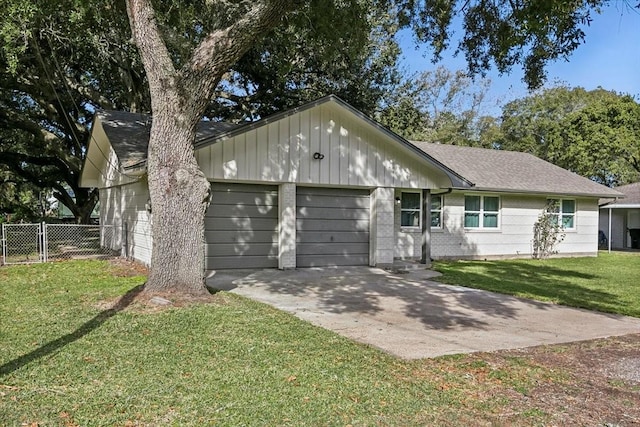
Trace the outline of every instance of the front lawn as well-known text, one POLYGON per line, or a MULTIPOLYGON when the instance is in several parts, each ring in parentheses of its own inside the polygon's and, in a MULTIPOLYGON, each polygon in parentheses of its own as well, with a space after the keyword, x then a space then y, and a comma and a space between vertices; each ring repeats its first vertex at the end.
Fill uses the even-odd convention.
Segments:
POLYGON ((127 275, 127 271, 106 261, 75 261, 27 266, 0 267, 0 426, 137 426, 176 425, 272 426, 467 425, 614 424, 640 418, 636 384, 609 375, 615 360, 607 364, 607 372, 573 366, 581 359, 601 362, 603 355, 618 358, 640 353, 640 337, 594 341, 589 343, 411 361, 402 361, 266 306, 229 293, 220 293, 209 301, 170 307, 150 307, 134 299, 145 277, 127 275))
POLYGON ((544 260, 459 261, 451 262, 436 262, 433 267, 444 275, 434 280, 446 283, 481 289, 576 307, 640 317, 640 253, 601 252, 597 258, 556 258, 544 260))

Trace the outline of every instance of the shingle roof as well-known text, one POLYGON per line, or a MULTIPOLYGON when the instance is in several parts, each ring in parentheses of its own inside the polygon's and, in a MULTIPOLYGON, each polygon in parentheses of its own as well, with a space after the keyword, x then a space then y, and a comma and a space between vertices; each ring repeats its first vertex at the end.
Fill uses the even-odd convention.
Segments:
MULTIPOLYGON (((125 168, 143 165, 146 161, 151 123, 151 115, 118 111, 101 111, 97 112, 103 128, 121 164, 125 168)), ((227 132, 239 126, 238 125, 226 122, 201 121, 198 126, 196 136, 196 143, 213 136, 227 132)))
POLYGON ((624 198, 620 200, 614 201, 607 199, 601 199, 599 204, 609 207, 621 207, 619 208, 625 207, 640 208, 640 182, 638 182, 614 188, 615 190, 623 194, 624 198))
POLYGON ((552 164, 527 153, 421 142, 411 142, 423 151, 473 183, 478 190, 523 193, 536 193, 554 195, 564 195, 598 197, 618 197, 622 195, 614 190, 552 164))

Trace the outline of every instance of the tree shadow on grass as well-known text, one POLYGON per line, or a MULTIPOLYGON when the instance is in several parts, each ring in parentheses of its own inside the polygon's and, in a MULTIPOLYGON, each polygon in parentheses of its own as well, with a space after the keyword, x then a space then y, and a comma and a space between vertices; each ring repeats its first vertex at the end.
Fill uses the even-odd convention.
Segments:
POLYGON ((6 363, 0 367, 0 376, 5 376, 41 358, 49 355, 71 343, 76 341, 99 327, 112 317, 129 306, 144 289, 144 283, 131 289, 118 300, 114 306, 101 312, 74 331, 68 334, 54 340, 32 351, 6 363))

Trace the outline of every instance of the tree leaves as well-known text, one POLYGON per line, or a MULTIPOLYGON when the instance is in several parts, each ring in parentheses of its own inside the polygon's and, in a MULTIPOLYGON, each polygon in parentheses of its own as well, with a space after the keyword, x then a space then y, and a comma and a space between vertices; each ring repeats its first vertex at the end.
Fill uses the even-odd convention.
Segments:
POLYGON ((500 148, 528 152, 546 160, 603 184, 611 186, 637 181, 640 177, 640 106, 632 97, 601 89, 590 91, 579 88, 556 87, 509 103, 503 108, 502 129, 504 137, 500 148))

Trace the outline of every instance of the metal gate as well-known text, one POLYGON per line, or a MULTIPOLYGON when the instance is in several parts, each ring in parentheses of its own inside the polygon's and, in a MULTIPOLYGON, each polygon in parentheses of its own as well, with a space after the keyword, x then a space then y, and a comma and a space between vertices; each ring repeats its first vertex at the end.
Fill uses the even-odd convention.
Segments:
POLYGON ((45 262, 54 260, 67 259, 106 257, 115 256, 120 252, 114 250, 114 230, 113 226, 66 224, 2 224, 2 264, 21 264, 45 262))
POLYGON ((36 263, 44 261, 43 241, 43 224, 2 224, 2 248, 3 264, 17 264, 36 263))

